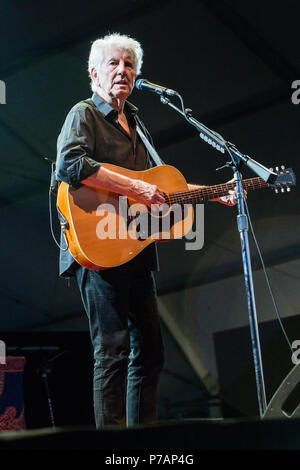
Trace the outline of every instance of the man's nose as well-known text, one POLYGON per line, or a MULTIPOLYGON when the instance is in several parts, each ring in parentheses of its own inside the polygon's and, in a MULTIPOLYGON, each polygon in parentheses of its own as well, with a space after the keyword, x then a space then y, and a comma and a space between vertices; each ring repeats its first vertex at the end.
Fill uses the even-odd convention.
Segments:
POLYGON ((122 75, 124 75, 126 71, 126 68, 125 63, 126 62, 120 61, 118 65, 118 73, 122 75))

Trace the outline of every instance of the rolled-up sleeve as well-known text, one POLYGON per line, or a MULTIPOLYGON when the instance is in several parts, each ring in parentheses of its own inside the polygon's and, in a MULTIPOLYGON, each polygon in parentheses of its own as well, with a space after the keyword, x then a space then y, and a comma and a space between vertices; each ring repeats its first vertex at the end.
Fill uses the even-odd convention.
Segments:
POLYGON ((100 163, 93 159, 95 144, 94 117, 86 106, 75 106, 67 116, 57 141, 56 178, 61 181, 64 181, 74 188, 78 188, 82 186, 81 181, 85 179, 97 171, 101 167, 100 163))

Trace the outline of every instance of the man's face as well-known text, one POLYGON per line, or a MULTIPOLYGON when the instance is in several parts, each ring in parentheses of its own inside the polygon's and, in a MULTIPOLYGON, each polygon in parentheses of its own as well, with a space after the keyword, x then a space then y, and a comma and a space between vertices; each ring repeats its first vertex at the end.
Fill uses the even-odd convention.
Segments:
POLYGON ((112 46, 105 51, 103 60, 98 70, 96 79, 98 86, 98 91, 102 98, 108 101, 111 100, 107 97, 126 100, 131 93, 134 86, 136 75, 134 68, 134 60, 128 51, 118 49, 112 46))

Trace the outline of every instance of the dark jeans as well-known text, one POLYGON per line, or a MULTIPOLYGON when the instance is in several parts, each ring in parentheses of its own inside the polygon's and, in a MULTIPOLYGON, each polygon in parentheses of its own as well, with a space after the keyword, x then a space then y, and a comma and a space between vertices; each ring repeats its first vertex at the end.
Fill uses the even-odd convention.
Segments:
POLYGON ((94 354, 94 409, 97 428, 110 424, 122 424, 133 425, 143 423, 154 423, 157 418, 158 389, 159 375, 163 365, 164 356, 154 279, 151 272, 141 268, 134 260, 125 265, 107 270, 99 271, 88 270, 82 267, 77 270, 77 279, 84 306, 89 319, 90 331, 94 354))

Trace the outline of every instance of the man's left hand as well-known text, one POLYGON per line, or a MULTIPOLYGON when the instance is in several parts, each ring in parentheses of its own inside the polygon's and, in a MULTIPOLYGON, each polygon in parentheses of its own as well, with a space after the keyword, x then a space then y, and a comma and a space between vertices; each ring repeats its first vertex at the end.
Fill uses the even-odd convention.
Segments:
MULTIPOLYGON (((235 206, 237 203, 237 190, 236 185, 235 188, 233 190, 229 190, 228 193, 229 194, 215 199, 216 201, 229 206, 235 206)), ((235 179, 231 179, 233 180, 229 180, 226 184, 230 183, 235 182, 235 179)))
MULTIPOLYGON (((216 201, 229 206, 235 206, 237 203, 237 189, 235 185, 235 188, 231 190, 228 191, 228 195, 214 199, 216 201)), ((233 179, 229 180, 226 184, 235 182, 235 181, 234 177, 233 179)), ((247 196, 247 192, 244 190, 245 197, 247 196)))

